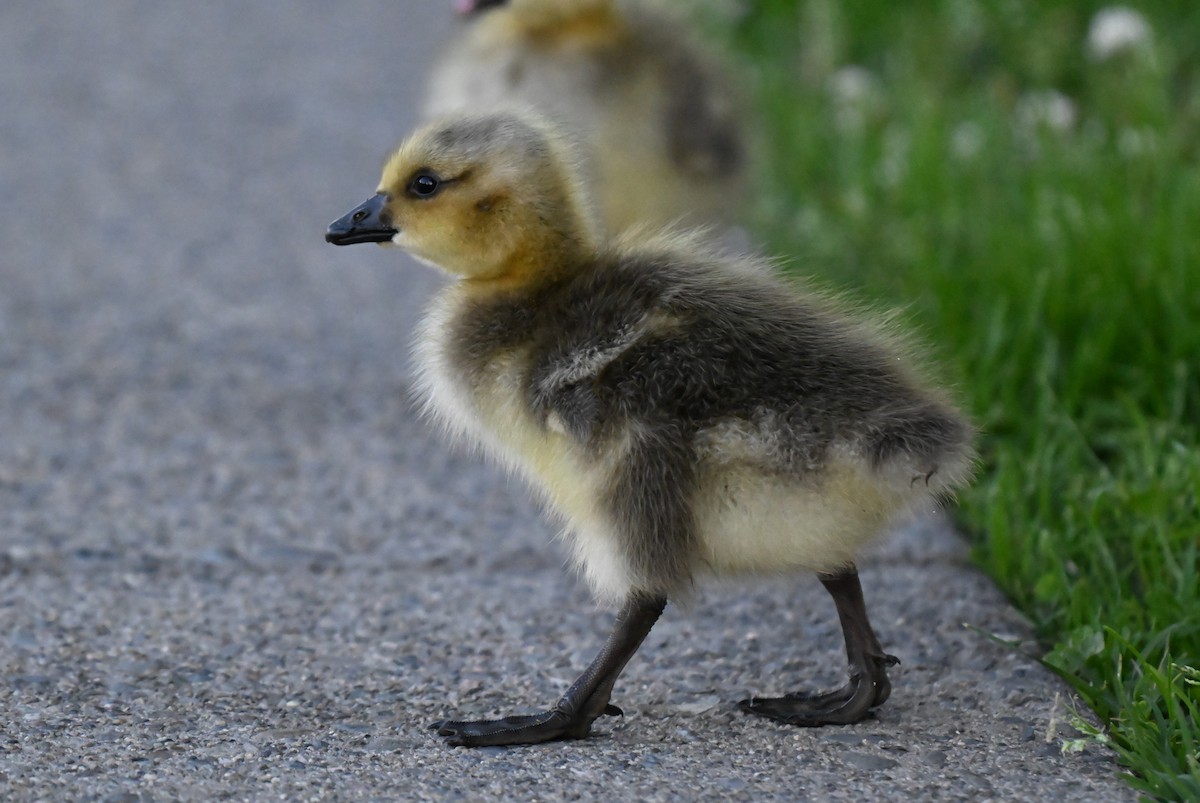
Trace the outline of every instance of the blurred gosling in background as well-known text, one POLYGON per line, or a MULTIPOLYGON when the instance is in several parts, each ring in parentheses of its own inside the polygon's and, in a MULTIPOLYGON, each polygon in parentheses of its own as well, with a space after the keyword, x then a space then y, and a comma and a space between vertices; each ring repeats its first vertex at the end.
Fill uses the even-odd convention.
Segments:
POLYGON ((531 108, 552 119, 582 145, 584 175, 595 185, 594 197, 603 230, 614 234, 641 225, 654 230, 673 223, 710 225, 722 229, 733 223, 743 189, 746 160, 746 136, 735 92, 716 59, 695 41, 678 19, 640 3, 623 0, 460 0, 457 5, 465 24, 432 72, 426 108, 428 117, 482 109, 531 108))

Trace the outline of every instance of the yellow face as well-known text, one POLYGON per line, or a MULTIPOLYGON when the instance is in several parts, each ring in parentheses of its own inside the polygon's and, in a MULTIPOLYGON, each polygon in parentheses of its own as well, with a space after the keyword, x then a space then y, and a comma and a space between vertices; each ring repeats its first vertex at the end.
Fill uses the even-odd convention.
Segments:
POLYGON ((430 125, 404 141, 387 161, 375 196, 332 225, 326 238, 332 243, 385 242, 400 246, 422 260, 468 279, 516 278, 558 258, 564 250, 592 241, 577 184, 552 133, 538 122, 509 114, 461 117, 430 125))
POLYGON ((407 250, 415 256, 453 273, 485 277, 499 267, 508 236, 498 223, 511 203, 508 185, 491 165, 451 148, 434 147, 433 136, 423 132, 402 144, 386 163, 376 192, 387 198, 387 215, 397 230, 391 242, 407 250))

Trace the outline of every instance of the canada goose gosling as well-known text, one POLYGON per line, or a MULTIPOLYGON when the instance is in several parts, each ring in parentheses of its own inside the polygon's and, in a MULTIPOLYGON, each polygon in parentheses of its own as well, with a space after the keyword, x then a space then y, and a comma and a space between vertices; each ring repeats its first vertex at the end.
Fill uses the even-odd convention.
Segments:
POLYGON ((891 694, 886 668, 897 661, 883 650, 869 622, 853 558, 860 547, 904 513, 930 507, 969 477, 971 427, 941 394, 922 385, 893 343, 766 272, 677 237, 614 245, 598 243, 567 148, 545 122, 514 114, 452 117, 419 130, 394 151, 373 197, 328 227, 327 240, 337 245, 373 242, 397 244, 456 278, 432 304, 416 345, 426 408, 452 432, 476 442, 529 480, 566 523, 575 557, 599 597, 622 602, 612 635, 596 659, 553 707, 538 715, 437 723, 438 732, 452 745, 482 746, 583 738, 600 715, 620 713, 610 702, 612 686, 671 598, 686 597, 697 575, 807 569, 816 572, 833 598, 842 625, 851 674, 846 686, 830 693, 744 700, 744 710, 794 725, 856 723, 891 694))
POLYGON ((431 69, 425 107, 428 118, 494 107, 529 107, 566 127, 582 146, 583 165, 604 230, 611 235, 635 227, 657 228, 679 222, 723 226, 731 224, 740 205, 746 162, 746 116, 720 63, 690 33, 682 21, 646 2, 609 0, 466 0, 457 4, 466 21, 431 69))

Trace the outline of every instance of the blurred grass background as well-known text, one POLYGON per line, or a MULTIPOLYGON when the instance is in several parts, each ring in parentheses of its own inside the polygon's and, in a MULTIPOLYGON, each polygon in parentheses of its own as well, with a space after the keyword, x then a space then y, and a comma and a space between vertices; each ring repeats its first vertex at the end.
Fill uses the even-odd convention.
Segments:
POLYGON ((905 305, 906 316, 932 345, 983 432, 979 481, 961 497, 957 517, 974 542, 976 559, 1032 619, 1047 650, 1041 656, 1076 688, 1104 725, 1090 734, 1115 747, 1135 787, 1158 798, 1200 800, 1200 582, 1197 561, 1200 537, 1200 170, 1200 2, 1144 2, 1131 10, 1064 0, 920 0, 904 4, 818 0, 753 0, 727 8, 722 28, 752 81, 763 130, 760 184, 751 217, 755 232, 794 269, 888 306, 905 305))

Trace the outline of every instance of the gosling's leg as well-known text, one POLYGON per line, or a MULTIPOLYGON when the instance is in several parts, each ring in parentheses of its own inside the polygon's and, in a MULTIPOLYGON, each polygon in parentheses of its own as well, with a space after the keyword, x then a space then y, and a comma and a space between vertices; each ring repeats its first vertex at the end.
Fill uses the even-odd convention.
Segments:
POLYGON ((887 667, 900 663, 899 659, 884 652, 869 622, 856 568, 852 565, 839 573, 821 576, 821 581, 834 599, 843 631, 850 672, 849 682, 839 690, 823 693, 796 692, 780 698, 752 698, 741 701, 740 706, 743 710, 793 725, 804 726, 817 726, 829 724, 851 724, 863 720, 870 709, 885 702, 890 695, 891 687, 886 672, 887 667))
POLYGON ((586 738, 593 722, 602 715, 622 715, 621 709, 609 704, 612 688, 618 676, 640 645, 665 608, 666 598, 634 594, 627 599, 618 614, 613 630, 601 652, 552 709, 538 714, 506 717, 501 719, 465 721, 445 720, 433 726, 449 745, 470 747, 537 743, 558 740, 586 738))

